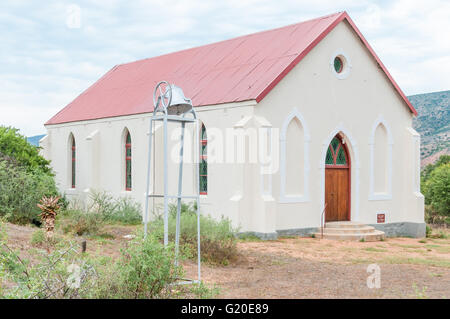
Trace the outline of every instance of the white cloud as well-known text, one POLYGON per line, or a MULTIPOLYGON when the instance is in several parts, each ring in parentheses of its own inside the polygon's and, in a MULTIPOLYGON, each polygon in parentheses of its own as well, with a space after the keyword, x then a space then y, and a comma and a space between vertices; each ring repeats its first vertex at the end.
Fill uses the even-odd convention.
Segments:
POLYGON ((443 0, 403 0, 387 1, 325 0, 312 2, 305 0, 229 0, 225 1, 183 0, 126 1, 114 0, 38 2, 27 0, 0 3, 0 33, 3 48, 0 52, 0 123, 19 127, 25 135, 39 134, 45 131, 43 123, 115 65, 246 34, 282 26, 346 9, 406 94, 450 89, 450 18, 450 2, 443 0), (71 29, 66 26, 67 6, 76 3, 81 9, 81 23, 79 29, 71 29))

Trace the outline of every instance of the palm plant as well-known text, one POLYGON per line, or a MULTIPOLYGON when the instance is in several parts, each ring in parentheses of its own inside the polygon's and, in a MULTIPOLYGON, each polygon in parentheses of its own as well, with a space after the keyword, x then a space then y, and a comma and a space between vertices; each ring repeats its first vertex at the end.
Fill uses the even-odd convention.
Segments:
POLYGON ((36 205, 42 210, 41 214, 39 215, 43 221, 45 226, 47 238, 52 238, 53 234, 55 223, 56 216, 60 207, 58 203, 60 197, 56 196, 55 197, 51 196, 49 197, 43 196, 40 202, 41 203, 36 205))

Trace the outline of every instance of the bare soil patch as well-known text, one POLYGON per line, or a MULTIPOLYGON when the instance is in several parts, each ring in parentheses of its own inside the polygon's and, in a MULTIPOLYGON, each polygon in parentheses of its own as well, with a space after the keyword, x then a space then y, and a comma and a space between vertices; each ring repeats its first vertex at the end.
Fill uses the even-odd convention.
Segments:
MULTIPOLYGON (((210 284, 215 284, 221 287, 219 298, 450 298, 450 241, 445 239, 434 239, 421 243, 419 239, 405 238, 388 239, 382 242, 344 242, 305 238, 291 238, 268 242, 239 242, 239 249, 242 255, 238 263, 225 267, 214 267, 203 265, 203 280, 210 284), (367 266, 373 263, 379 264, 381 272, 381 289, 371 289, 367 288, 367 278, 371 273, 367 273, 367 266)), ((191 263, 184 266, 195 277, 195 264, 191 263)))

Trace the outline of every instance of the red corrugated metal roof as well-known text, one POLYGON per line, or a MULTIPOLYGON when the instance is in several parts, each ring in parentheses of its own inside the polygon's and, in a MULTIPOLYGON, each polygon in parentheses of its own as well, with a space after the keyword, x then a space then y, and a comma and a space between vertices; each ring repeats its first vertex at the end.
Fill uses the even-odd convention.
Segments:
POLYGON ((417 113, 345 11, 331 15, 272 30, 257 33, 203 46, 116 66, 48 121, 45 125, 151 112, 153 108, 152 95, 154 86, 161 80, 166 80, 183 88, 185 95, 192 99, 195 106, 209 105, 250 100, 260 101, 297 63, 341 21, 346 19, 372 54, 395 88, 413 113, 417 113))

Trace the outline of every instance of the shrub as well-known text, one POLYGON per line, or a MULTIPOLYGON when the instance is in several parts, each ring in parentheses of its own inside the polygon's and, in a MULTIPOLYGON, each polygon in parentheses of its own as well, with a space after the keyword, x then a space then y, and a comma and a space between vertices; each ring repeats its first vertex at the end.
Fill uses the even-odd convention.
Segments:
POLYGON ((91 204, 88 211, 94 212, 101 215, 106 223, 107 222, 129 224, 138 224, 142 221, 140 204, 129 197, 123 197, 115 198, 107 193, 103 192, 92 191, 90 194, 91 204))
POLYGON ((421 182, 422 184, 428 180, 432 172, 438 167, 445 164, 450 163, 450 155, 441 155, 437 161, 433 164, 428 164, 421 172, 421 182))
POLYGON ((450 216, 450 163, 446 163, 434 169, 430 174, 428 178, 425 182, 423 191, 426 199, 426 203, 431 206, 432 211, 439 215, 444 216, 450 216))
POLYGON ((92 290, 92 285, 95 284, 95 271, 80 255, 77 243, 63 241, 55 245, 53 251, 39 250, 34 254, 35 260, 32 264, 27 260, 20 257, 18 252, 12 249, 7 245, 5 236, 0 236, 0 274, 4 276, 0 280, 5 279, 15 284, 15 286, 2 293, 5 298, 19 298, 42 299, 54 298, 58 299, 63 298, 78 298, 86 294, 86 291, 92 290))
POLYGON ((45 232, 41 229, 39 229, 34 232, 33 233, 31 239, 31 244, 35 246, 40 245, 44 243, 46 239, 45 232))
POLYGON ((81 210, 77 209, 70 209, 62 212, 62 218, 58 222, 59 226, 64 233, 75 234, 79 236, 84 235, 94 235, 98 234, 100 230, 104 223, 104 219, 100 214, 93 212, 85 212, 81 210))
POLYGON ((37 169, 33 170, 29 170, 16 164, 14 160, 8 159, 0 154, 0 216, 7 216, 8 221, 13 223, 24 224, 32 222, 34 220, 39 220, 39 209, 36 205, 43 196, 51 196, 57 194, 55 183, 52 176, 37 169))
POLYGON ((117 282, 119 285, 118 289, 122 298, 147 298, 164 297, 170 295, 170 285, 178 279, 182 277, 182 269, 174 265, 174 261, 173 249, 166 249, 154 236, 147 236, 146 240, 141 237, 131 242, 128 248, 122 250, 122 255, 116 266, 118 274, 118 278, 117 282))
MULTIPOLYGON (((222 217, 220 220, 216 220, 209 216, 200 215, 200 228, 201 234, 200 238, 201 254, 202 260, 214 264, 220 264, 227 265, 238 257, 236 231, 232 226, 230 220, 222 217)), ((181 208, 180 229, 180 250, 188 257, 197 257, 197 218, 195 206, 183 203, 181 208)), ((158 216, 150 225, 149 229, 156 237, 162 240, 164 233, 164 222, 162 216, 158 216)), ((169 240, 175 241, 176 217, 176 205, 169 205, 169 240)))
POLYGON ((426 225, 426 237, 430 237, 432 233, 432 228, 428 225, 426 225))
POLYGON ((122 249, 120 259, 114 260, 110 257, 91 257, 86 253, 81 253, 78 243, 62 240, 51 246, 51 250, 39 249, 30 251, 34 260, 33 264, 21 258, 18 252, 8 247, 5 228, 0 219, 0 288, 1 296, 7 298, 58 298, 164 298, 170 297, 181 298, 191 297, 198 298, 211 297, 217 293, 217 289, 210 289, 203 285, 194 285, 187 287, 171 285, 183 276, 183 268, 174 265, 173 245, 165 249, 158 239, 150 235, 145 240, 141 234, 130 242, 127 247, 122 249), (16 285, 6 288, 1 285, 4 280, 16 285))
POLYGON ((129 242, 127 247, 121 250, 121 257, 115 262, 108 258, 102 258, 92 261, 97 270, 97 285, 87 293, 84 297, 88 298, 129 299, 156 298, 166 298, 172 296, 172 284, 182 277, 183 273, 182 268, 174 265, 174 258, 172 246, 167 249, 153 236, 148 236, 145 240, 142 235, 129 242))
POLYGON ((71 207, 62 211, 58 224, 64 233, 70 233, 78 235, 98 235, 102 227, 107 223, 136 224, 141 223, 142 219, 140 212, 141 206, 128 197, 121 197, 116 199, 112 196, 105 192, 90 192, 90 204, 86 212, 74 201, 68 206, 71 207))
POLYGON ((15 128, 0 126, 0 153, 8 157, 14 158, 18 165, 26 168, 30 173, 37 170, 43 173, 51 174, 50 162, 40 155, 39 154, 39 148, 36 147, 28 143, 26 137, 19 134, 19 130, 15 128))

